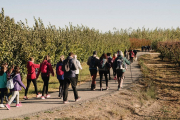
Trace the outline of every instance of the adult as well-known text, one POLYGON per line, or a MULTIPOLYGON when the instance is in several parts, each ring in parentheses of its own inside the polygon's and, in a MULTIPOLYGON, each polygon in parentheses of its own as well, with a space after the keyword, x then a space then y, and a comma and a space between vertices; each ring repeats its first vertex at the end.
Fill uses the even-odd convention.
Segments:
POLYGON ((107 53, 107 55, 108 63, 110 67, 108 68, 109 80, 111 80, 110 73, 110 68, 111 68, 113 64, 113 60, 111 56, 111 53, 107 53))
POLYGON ((109 88, 108 85, 108 80, 107 76, 109 67, 110 67, 108 62, 107 55, 106 54, 102 54, 102 56, 100 58, 98 68, 99 68, 100 82, 100 91, 104 90, 103 89, 102 86, 102 82, 103 74, 104 74, 106 82, 106 90, 110 89, 109 88))
POLYGON ((33 84, 35 89, 36 97, 37 98, 41 97, 41 94, 39 94, 37 89, 36 74, 36 69, 40 67, 40 65, 38 64, 34 64, 34 58, 32 57, 30 57, 28 62, 27 65, 27 72, 28 70, 27 77, 27 87, 26 87, 24 99, 27 100, 28 99, 27 94, 28 90, 32 81, 33 84))
POLYGON ((73 57, 75 60, 78 68, 77 69, 75 75, 76 73, 76 87, 78 82, 79 69, 83 70, 82 69, 82 67, 79 60, 77 60, 77 55, 74 55, 73 57))
POLYGON ((116 59, 114 63, 114 69, 116 69, 118 82, 118 90, 120 90, 120 88, 124 87, 122 86, 123 82, 124 74, 126 70, 125 67, 127 63, 129 66, 130 62, 131 61, 128 61, 124 56, 123 58, 123 53, 121 50, 120 53, 118 57, 116 59))
POLYGON ((130 50, 129 54, 130 58, 130 60, 132 63, 135 55, 133 51, 134 50, 130 50))
POLYGON ((114 64, 115 60, 117 57, 117 53, 115 53, 113 57, 113 70, 114 80, 118 79, 117 78, 116 73, 116 69, 114 69, 114 64))
POLYGON ((7 89, 6 88, 7 80, 7 76, 5 72, 4 71, 4 66, 1 66, 0 77, 0 89, 1 95, 0 96, 1 102, 0 106, 1 108, 6 107, 3 105, 4 97, 4 93, 5 93, 7 89))
POLYGON ((125 56, 128 60, 128 50, 126 48, 124 52, 124 58, 125 56))
POLYGON ((70 52, 68 57, 63 62, 63 68, 62 66, 64 73, 64 86, 63 99, 63 103, 65 104, 70 102, 68 100, 67 102, 68 94, 68 88, 70 84, 71 84, 74 94, 75 101, 79 101, 81 99, 78 95, 78 93, 76 87, 76 70, 78 69, 75 59, 73 58, 74 54, 71 52, 70 52))
POLYGON ((57 79, 58 79, 60 84, 59 89, 59 93, 58 97, 60 97, 60 100, 62 98, 64 89, 64 71, 62 69, 64 59, 64 55, 63 54, 60 58, 60 60, 57 64, 56 67, 56 71, 57 79))
POLYGON ((37 76, 37 80, 39 75, 41 72, 41 76, 44 83, 43 88, 41 99, 49 98, 50 96, 48 93, 48 86, 49 82, 50 72, 54 77, 54 73, 51 63, 47 62, 50 61, 50 57, 48 56, 49 55, 45 56, 41 64, 40 65, 39 72, 38 70, 37 76), (44 96, 44 93, 46 93, 46 96, 44 96))
POLYGON ((91 56, 88 58, 87 65, 89 65, 89 69, 91 76, 92 79, 91 90, 95 90, 96 86, 96 81, 97 73, 97 69, 99 58, 97 57, 97 53, 95 50, 93 53, 93 56, 91 56))
POLYGON ((133 51, 134 53, 134 58, 136 62, 137 59, 137 50, 134 49, 133 51))

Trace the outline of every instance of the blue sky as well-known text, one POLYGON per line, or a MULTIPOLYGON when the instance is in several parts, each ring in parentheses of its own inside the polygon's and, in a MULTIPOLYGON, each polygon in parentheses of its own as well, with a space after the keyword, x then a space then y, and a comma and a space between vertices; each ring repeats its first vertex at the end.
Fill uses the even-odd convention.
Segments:
POLYGON ((111 30, 112 32, 114 27, 117 29, 128 29, 130 28, 135 29, 144 27, 146 28, 155 29, 156 27, 161 28, 175 28, 179 27, 180 19, 180 0, 0 0, 0 8, 4 8, 6 16, 9 16, 14 18, 16 22, 20 20, 25 21, 27 18, 29 26, 33 26, 34 22, 33 16, 38 19, 40 17, 46 27, 50 23, 55 26, 63 28, 71 22, 74 26, 83 24, 81 25, 87 26, 91 28, 99 29, 99 31, 104 32, 111 30))

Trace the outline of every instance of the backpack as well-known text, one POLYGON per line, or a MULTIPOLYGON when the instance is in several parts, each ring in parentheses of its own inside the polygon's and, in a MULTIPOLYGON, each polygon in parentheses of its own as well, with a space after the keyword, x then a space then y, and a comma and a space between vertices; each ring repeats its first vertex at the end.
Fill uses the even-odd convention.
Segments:
POLYGON ((99 69, 104 69, 106 65, 106 61, 103 59, 99 62, 99 67, 98 65, 99 69))
POLYGON ((64 63, 64 71, 66 72, 70 71, 70 65, 69 64, 70 62, 69 61, 71 60, 67 59, 69 60, 65 60, 64 63))
POLYGON ((6 87, 9 89, 13 89, 15 85, 17 82, 13 83, 13 79, 16 75, 14 77, 7 81, 6 87))
POLYGON ((57 70, 57 75, 63 75, 64 73, 62 70, 62 65, 59 64, 57 70))
POLYGON ((123 62, 124 62, 123 58, 119 59, 121 58, 117 59, 117 64, 116 69, 125 69, 125 66, 123 62))
POLYGON ((44 63, 42 63, 41 68, 41 73, 47 73, 48 65, 44 63))
POLYGON ((134 52, 132 50, 130 53, 130 57, 134 57, 134 52))
POLYGON ((90 63, 90 68, 92 68, 96 67, 96 57, 93 57, 92 55, 90 63))

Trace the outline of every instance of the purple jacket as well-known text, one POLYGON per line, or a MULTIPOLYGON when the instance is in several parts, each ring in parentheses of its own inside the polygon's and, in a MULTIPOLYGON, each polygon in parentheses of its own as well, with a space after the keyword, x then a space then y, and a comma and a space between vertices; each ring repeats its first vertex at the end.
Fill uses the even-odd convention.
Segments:
POLYGON ((25 85, 22 83, 20 74, 16 74, 16 75, 13 79, 13 83, 15 83, 14 88, 13 87, 12 91, 20 91, 22 86, 25 90, 26 89, 25 85))

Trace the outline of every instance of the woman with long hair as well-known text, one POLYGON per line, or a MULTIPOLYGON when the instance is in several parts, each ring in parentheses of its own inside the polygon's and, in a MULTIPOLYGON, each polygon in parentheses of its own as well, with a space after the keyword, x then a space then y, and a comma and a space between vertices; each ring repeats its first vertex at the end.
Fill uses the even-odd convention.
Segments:
POLYGON ((41 99, 49 98, 50 96, 48 93, 48 86, 49 82, 50 72, 54 77, 54 73, 51 63, 47 62, 51 59, 50 58, 48 55, 46 55, 43 60, 41 64, 40 63, 40 67, 39 70, 37 74, 37 79, 39 75, 41 72, 41 76, 44 83, 43 88, 41 99), (46 93, 46 96, 44 96, 44 93, 46 93))
POLYGON ((102 86, 102 82, 103 74, 104 74, 106 82, 106 90, 108 90, 109 89, 108 84, 108 80, 107 76, 108 72, 108 68, 110 67, 108 63, 107 55, 106 54, 102 54, 102 56, 100 58, 98 68, 99 68, 100 82, 100 90, 102 91, 103 90, 102 86))

